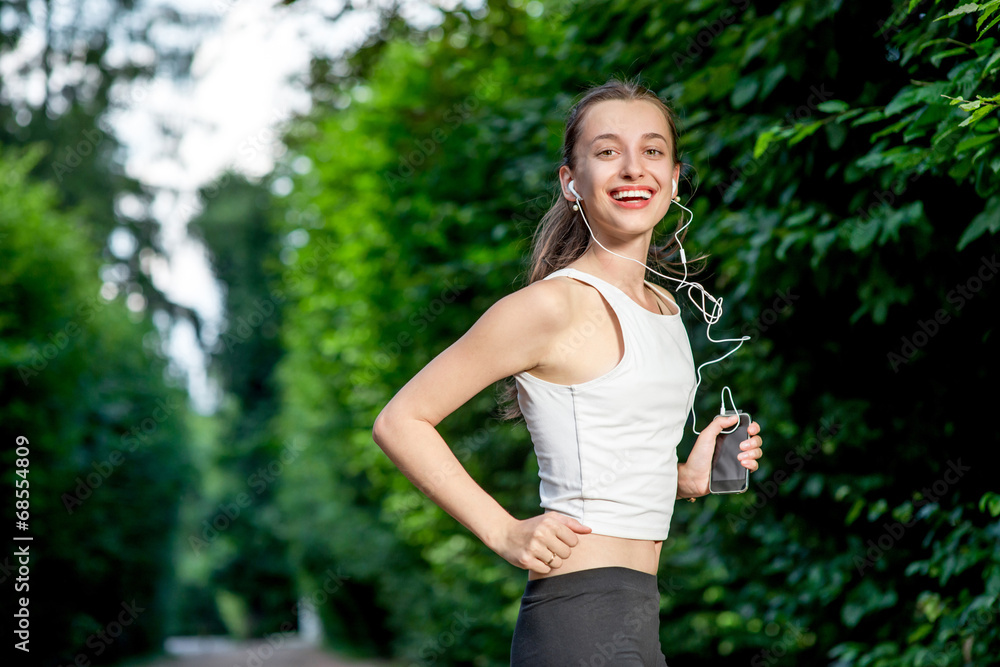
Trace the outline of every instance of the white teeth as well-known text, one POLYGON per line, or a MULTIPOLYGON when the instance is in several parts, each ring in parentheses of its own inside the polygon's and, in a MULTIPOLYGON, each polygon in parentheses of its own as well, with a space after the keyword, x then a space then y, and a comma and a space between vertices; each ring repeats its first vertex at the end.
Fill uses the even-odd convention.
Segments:
POLYGON ((653 194, 647 190, 635 190, 633 191, 620 191, 612 193, 612 197, 618 200, 625 198, 631 198, 640 197, 648 200, 653 194))

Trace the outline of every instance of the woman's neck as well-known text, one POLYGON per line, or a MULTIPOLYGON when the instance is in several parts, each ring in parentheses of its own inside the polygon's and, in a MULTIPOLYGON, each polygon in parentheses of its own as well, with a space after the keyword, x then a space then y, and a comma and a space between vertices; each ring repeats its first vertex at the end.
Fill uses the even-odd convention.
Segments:
MULTIPOLYGON (((596 276, 617 287, 627 294, 638 297, 645 292, 645 266, 634 261, 613 255, 592 244, 584 254, 569 266, 596 276)), ((622 255, 629 256, 624 251, 622 255)))

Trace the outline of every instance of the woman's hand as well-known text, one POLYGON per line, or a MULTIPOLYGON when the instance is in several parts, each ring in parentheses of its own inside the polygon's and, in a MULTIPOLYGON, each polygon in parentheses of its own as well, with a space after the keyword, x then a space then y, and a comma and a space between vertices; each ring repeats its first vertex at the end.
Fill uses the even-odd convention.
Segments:
POLYGON ((555 512, 547 512, 541 515, 524 520, 514 519, 507 524, 490 546, 496 553, 515 566, 542 574, 546 574, 562 565, 563 561, 570 557, 571 551, 579 542, 578 534, 588 534, 592 530, 575 519, 555 512))
MULTIPOLYGON (((678 498, 690 498, 703 496, 709 494, 709 482, 716 439, 721 431, 731 429, 737 422, 738 417, 734 415, 723 416, 718 414, 701 432, 686 462, 678 465, 678 498)), ((748 428, 748 440, 741 443, 740 463, 752 473, 760 467, 757 461, 762 457, 762 439, 760 435, 760 425, 752 421, 748 428)))

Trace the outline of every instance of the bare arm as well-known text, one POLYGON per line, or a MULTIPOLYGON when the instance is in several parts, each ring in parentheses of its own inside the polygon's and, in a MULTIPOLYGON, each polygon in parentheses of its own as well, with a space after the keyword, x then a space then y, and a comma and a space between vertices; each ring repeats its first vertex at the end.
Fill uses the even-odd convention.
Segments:
POLYGON ((496 302, 462 337, 423 368, 386 405, 374 423, 373 438, 397 467, 427 496, 508 561, 518 566, 547 574, 552 554, 566 559, 577 542, 575 532, 590 532, 572 518, 550 513, 522 521, 515 519, 474 481, 439 434, 436 425, 487 386, 513 374, 545 363, 554 342, 570 321, 565 288, 553 281, 537 282, 496 302))

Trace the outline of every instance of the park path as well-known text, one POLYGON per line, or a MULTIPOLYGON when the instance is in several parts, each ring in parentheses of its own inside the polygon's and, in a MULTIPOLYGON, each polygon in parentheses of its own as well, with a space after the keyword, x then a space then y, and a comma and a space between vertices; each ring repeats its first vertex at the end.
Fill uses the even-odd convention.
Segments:
POLYGON ((275 646, 265 640, 244 641, 240 642, 224 639, 220 639, 210 642, 200 642, 196 645, 191 644, 179 650, 171 651, 172 655, 141 662, 128 664, 138 667, 398 667, 399 663, 355 660, 336 656, 308 643, 299 641, 288 641, 275 646))

